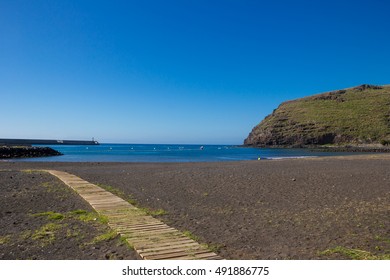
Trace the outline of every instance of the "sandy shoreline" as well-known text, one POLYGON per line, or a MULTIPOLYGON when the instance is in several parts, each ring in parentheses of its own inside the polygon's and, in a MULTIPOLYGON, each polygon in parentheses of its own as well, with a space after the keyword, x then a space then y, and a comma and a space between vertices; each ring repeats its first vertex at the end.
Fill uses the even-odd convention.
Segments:
POLYGON ((214 247, 222 257, 229 259, 338 259, 349 258, 347 249, 357 249, 366 251, 369 255, 382 258, 390 253, 390 169, 390 155, 372 155, 285 160, 195 163, 55 163, 33 162, 0 162, 0 170, 41 169, 49 168, 67 171, 93 183, 108 185, 117 189, 132 197, 143 207, 154 209, 163 209, 168 213, 158 218, 182 231, 189 231, 202 242, 214 247), (336 249, 333 253, 321 254, 327 250, 336 249))

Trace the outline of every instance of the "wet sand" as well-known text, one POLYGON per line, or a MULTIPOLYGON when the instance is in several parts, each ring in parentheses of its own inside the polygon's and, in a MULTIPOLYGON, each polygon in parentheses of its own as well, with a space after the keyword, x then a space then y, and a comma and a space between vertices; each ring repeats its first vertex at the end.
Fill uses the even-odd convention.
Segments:
POLYGON ((182 231, 188 231, 198 238, 200 243, 206 243, 226 259, 337 259, 352 258, 346 252, 350 249, 364 250, 371 257, 385 258, 390 252, 390 157, 386 155, 367 156, 335 157, 308 159, 198 163, 64 163, 24 162, 0 162, 0 170, 43 169, 55 169, 67 171, 93 183, 107 185, 123 192, 126 196, 131 197, 142 207, 165 210, 167 214, 157 217, 166 223, 182 231), (339 248, 326 254, 323 251, 339 248))

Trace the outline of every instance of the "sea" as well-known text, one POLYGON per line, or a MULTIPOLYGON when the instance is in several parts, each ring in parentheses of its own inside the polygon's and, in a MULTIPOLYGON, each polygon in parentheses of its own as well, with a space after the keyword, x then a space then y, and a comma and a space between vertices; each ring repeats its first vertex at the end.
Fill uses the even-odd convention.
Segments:
POLYGON ((101 144, 92 146, 78 145, 51 145, 50 147, 62 153, 62 156, 16 159, 13 161, 19 161, 72 162, 207 162, 230 161, 257 160, 275 160, 289 158, 296 158, 317 157, 341 155, 349 155, 352 153, 332 152, 317 152, 306 149, 293 149, 261 148, 245 147, 234 145, 200 145, 160 144, 101 144))

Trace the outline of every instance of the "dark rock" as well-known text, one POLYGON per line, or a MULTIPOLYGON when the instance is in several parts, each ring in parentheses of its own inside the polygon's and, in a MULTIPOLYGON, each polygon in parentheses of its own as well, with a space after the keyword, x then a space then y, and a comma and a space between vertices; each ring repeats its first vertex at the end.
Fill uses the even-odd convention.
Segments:
POLYGON ((378 89, 382 89, 383 87, 375 85, 362 84, 362 85, 352 88, 356 90, 363 91, 369 89, 373 89, 377 90, 378 89))
POLYGON ((63 154, 51 148, 47 147, 23 147, 18 146, 16 147, 2 146, 4 147, 0 147, 0 158, 18 158, 37 157, 41 157, 56 156, 61 155, 63 154))

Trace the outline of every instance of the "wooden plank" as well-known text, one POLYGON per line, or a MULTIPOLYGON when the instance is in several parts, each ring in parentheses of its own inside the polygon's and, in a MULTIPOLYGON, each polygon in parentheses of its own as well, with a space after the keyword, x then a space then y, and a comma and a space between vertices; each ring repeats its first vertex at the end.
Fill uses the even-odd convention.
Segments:
POLYGON ((138 231, 130 230, 126 228, 116 228, 117 232, 127 234, 131 234, 131 237, 128 238, 135 238, 145 236, 159 236, 163 237, 164 234, 181 234, 175 229, 156 230, 154 231, 138 231))
POLYGON ((141 224, 133 225, 132 223, 126 222, 127 223, 123 223, 115 224, 120 227, 125 227, 131 230, 152 230, 161 229, 172 228, 167 225, 162 223, 158 223, 139 225, 141 224))
POLYGON ((203 258, 203 259, 210 260, 223 260, 223 258, 217 255, 213 256, 203 258))
POLYGON ((204 252, 206 253, 195 254, 194 259, 206 259, 210 257, 214 257, 218 255, 217 254, 213 252, 204 252))
POLYGON ((190 257, 186 256, 182 257, 178 257, 174 259, 177 260, 222 260, 223 258, 214 253, 203 253, 205 254, 200 254, 194 255, 190 257))
MULTIPOLYGON (((148 223, 147 222, 143 223, 144 224, 138 222, 134 223, 133 223, 127 219, 129 218, 126 217, 126 221, 124 222, 120 222, 116 220, 112 220, 108 222, 114 226, 118 226, 118 227, 123 226, 127 226, 130 228, 135 227, 146 226, 144 227, 152 226, 156 226, 161 225, 161 223, 157 223, 152 221, 148 223)), ((110 217, 109 215, 106 216, 110 217)))
POLYGON ((156 240, 152 239, 143 240, 141 239, 137 241, 135 246, 136 246, 140 249, 144 249, 153 248, 157 246, 169 246, 172 244, 174 244, 183 242, 195 242, 185 237, 172 237, 174 238, 164 240, 157 238, 156 240), (156 243, 152 243, 155 241, 156 241, 156 243))
POLYGON ((139 243, 148 241, 149 240, 161 242, 172 242, 177 238, 183 236, 180 234, 176 234, 172 233, 171 236, 166 236, 162 237, 161 235, 153 235, 133 236, 128 236, 128 233, 123 233, 125 236, 126 240, 128 240, 131 244, 135 246, 139 243))
POLYGON ((125 228, 131 231, 137 232, 138 231, 143 231, 147 232, 150 231, 163 230, 172 229, 172 228, 166 225, 158 225, 160 226, 152 227, 142 227, 138 228, 122 226, 116 228, 120 229, 124 229, 125 228))
MULTIPOLYGON (((182 237, 175 238, 171 240, 167 240, 166 242, 160 242, 157 244, 161 247, 168 247, 172 245, 179 244, 177 245, 184 244, 198 244, 199 246, 199 243, 195 242, 195 241, 188 238, 184 236, 180 236, 182 237)), ((147 248, 145 247, 144 247, 145 249, 147 248)), ((141 245, 143 244, 138 244, 141 245)), ((147 245, 146 243, 145 245, 147 245)))
POLYGON ((175 258, 187 256, 189 259, 195 259, 197 254, 200 255, 203 253, 213 254, 215 253, 210 253, 210 251, 203 249, 198 249, 200 250, 191 253, 185 252, 179 252, 162 254, 150 255, 145 256, 142 254, 139 255, 145 259, 152 260, 174 259, 175 258))
POLYGON ((166 252, 174 250, 184 250, 184 251, 189 248, 199 248, 200 245, 196 243, 189 243, 177 244, 171 243, 170 245, 162 247, 155 247, 144 249, 140 249, 139 247, 138 251, 141 253, 153 253, 157 252, 161 253, 162 252, 166 252))
MULTIPOLYGON (((163 225, 167 226, 167 225, 161 222, 157 221, 158 222, 152 221, 149 223, 142 223, 136 222, 138 223, 134 223, 129 219, 125 219, 123 220, 113 221, 111 222, 117 226, 127 226, 130 228, 135 228, 146 227, 144 228, 158 226, 163 225)), ((107 216, 109 216, 108 214, 107 216)))
POLYGON ((120 203, 124 203, 123 202, 122 200, 117 200, 109 198, 110 199, 96 199, 90 200, 90 204, 101 205, 103 206, 107 204, 116 204, 116 205, 120 203))
POLYGON ((196 246, 183 247, 171 248, 167 248, 163 250, 145 251, 147 252, 140 250, 139 253, 143 255, 141 256, 147 257, 154 256, 161 256, 169 254, 174 254, 181 253, 179 254, 185 253, 182 255, 191 255, 196 253, 197 252, 210 252, 206 249, 203 249, 199 247, 199 245, 196 246))

